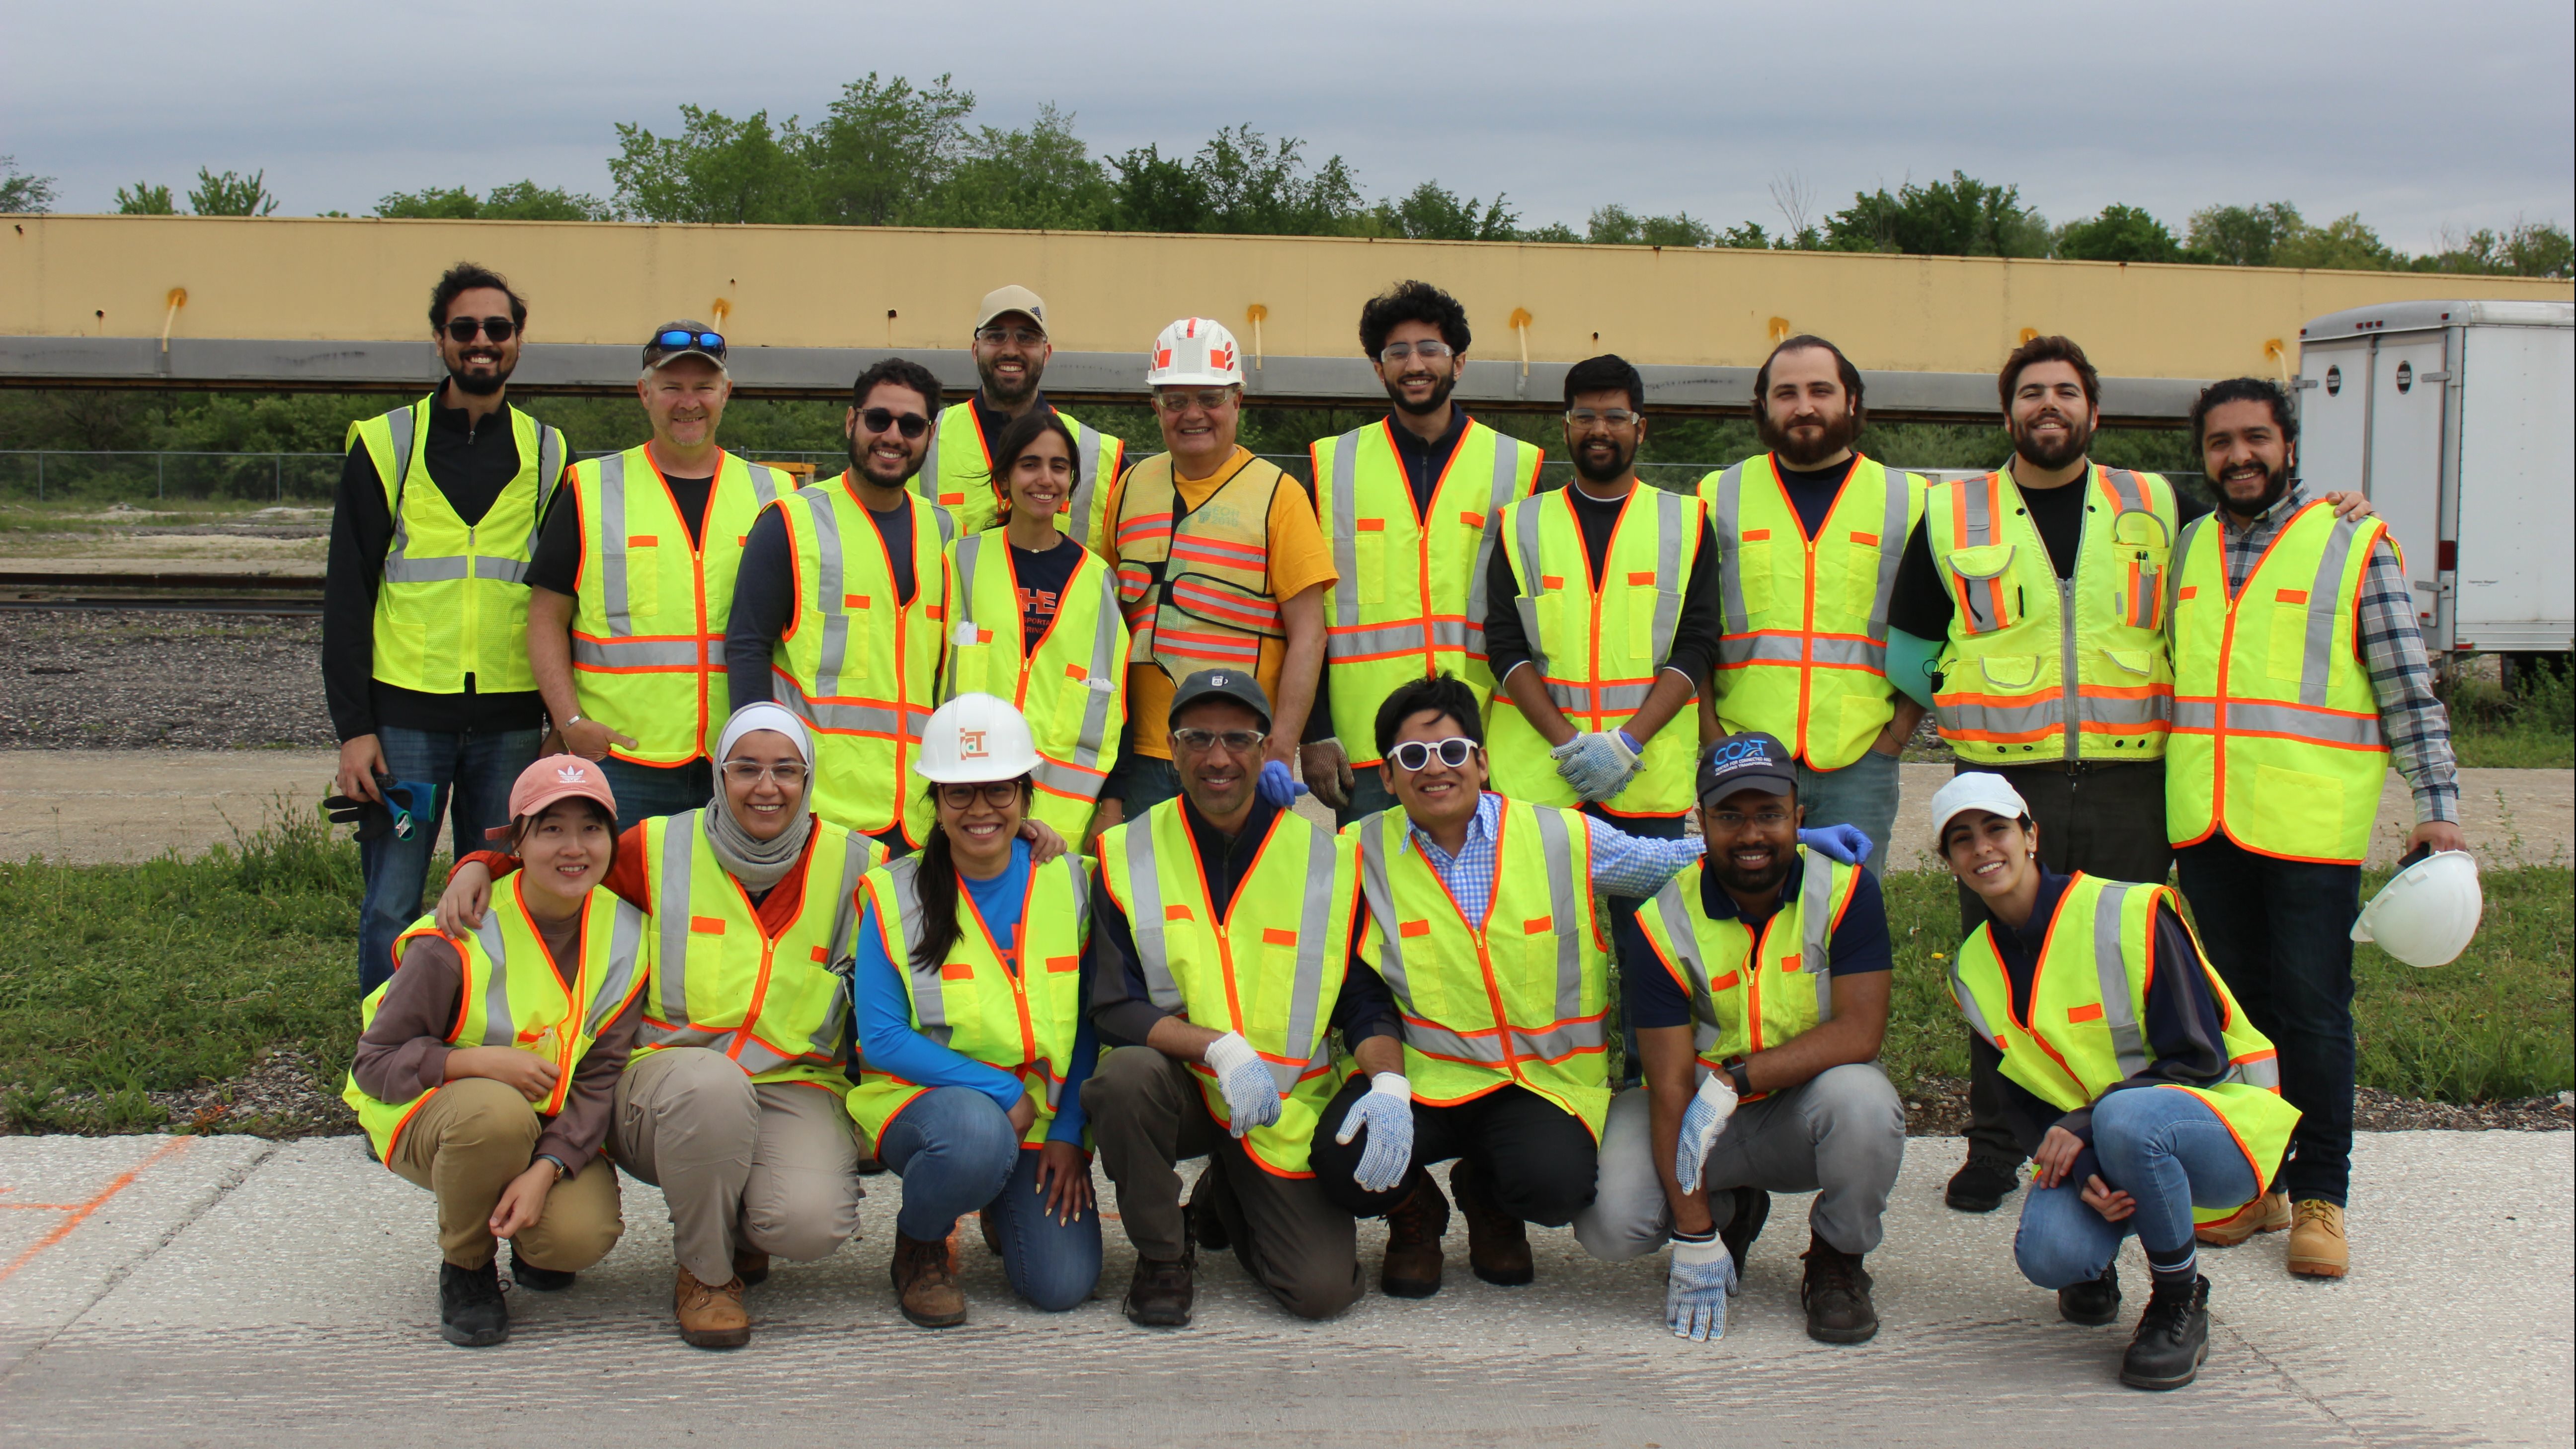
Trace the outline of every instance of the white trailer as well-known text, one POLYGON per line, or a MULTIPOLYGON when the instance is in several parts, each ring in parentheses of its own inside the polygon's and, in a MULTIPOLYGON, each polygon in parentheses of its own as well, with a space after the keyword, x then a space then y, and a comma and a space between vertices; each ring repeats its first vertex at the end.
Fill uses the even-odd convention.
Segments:
POLYGON ((2358 489, 2371 498, 2402 550, 2429 648, 2437 652, 2566 653, 2576 641, 2576 305, 2555 302, 2415 301, 2342 311, 2317 318, 2301 330, 2299 472, 2313 490, 2358 489))

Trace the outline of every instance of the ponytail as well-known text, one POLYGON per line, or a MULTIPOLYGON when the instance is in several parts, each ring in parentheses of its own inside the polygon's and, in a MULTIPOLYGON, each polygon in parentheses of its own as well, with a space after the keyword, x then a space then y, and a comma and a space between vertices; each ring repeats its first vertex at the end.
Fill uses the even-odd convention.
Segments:
MULTIPOLYGON (((912 970, 924 976, 942 964, 959 937, 958 879, 946 830, 934 827, 917 855, 913 881, 920 911, 921 940, 913 955, 912 970)), ((936 811, 938 785, 933 783, 926 790, 936 811)))

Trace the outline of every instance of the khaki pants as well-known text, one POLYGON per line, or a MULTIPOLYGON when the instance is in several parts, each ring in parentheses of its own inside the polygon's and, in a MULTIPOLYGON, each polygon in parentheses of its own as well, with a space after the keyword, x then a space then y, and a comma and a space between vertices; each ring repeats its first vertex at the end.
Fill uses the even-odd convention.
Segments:
MULTIPOLYGON (((545 1122, 516 1091, 493 1079, 472 1077, 447 1082, 416 1111, 395 1142, 388 1165, 399 1176, 436 1194, 441 1248, 446 1262, 476 1270, 493 1260, 498 1248, 488 1224, 506 1186, 528 1167, 545 1122)), ((551 1188, 539 1219, 514 1240, 520 1257, 533 1266, 571 1272, 588 1268, 604 1257, 624 1231, 615 1168, 596 1156, 580 1174, 551 1188)))
POLYGON ((858 1233, 860 1189, 853 1126, 838 1092, 803 1083, 754 1084, 736 1063, 712 1050, 682 1046, 639 1056, 625 1069, 615 1093, 613 1136, 618 1163, 638 1178, 661 1188, 668 1204, 678 1263, 702 1282, 721 1285, 734 1278, 733 1257, 740 1247, 799 1262, 822 1259, 858 1233))

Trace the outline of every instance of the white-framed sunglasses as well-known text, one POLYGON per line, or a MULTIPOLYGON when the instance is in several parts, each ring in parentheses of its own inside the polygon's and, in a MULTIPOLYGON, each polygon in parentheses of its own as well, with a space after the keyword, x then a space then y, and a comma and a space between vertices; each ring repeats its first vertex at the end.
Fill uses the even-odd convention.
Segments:
POLYGON ((1428 767, 1435 754, 1443 765, 1454 769, 1462 767, 1472 758, 1478 745, 1467 738, 1454 736, 1436 741, 1405 741, 1395 745, 1389 756, 1398 767, 1408 772, 1418 772, 1428 767))

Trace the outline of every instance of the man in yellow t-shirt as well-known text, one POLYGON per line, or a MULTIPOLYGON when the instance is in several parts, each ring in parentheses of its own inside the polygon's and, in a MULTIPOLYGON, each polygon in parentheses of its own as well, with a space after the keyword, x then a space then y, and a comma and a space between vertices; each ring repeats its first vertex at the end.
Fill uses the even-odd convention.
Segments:
POLYGON ((1173 322, 1156 340, 1147 376, 1166 450, 1128 468, 1106 501, 1102 551, 1113 570, 1131 633, 1127 739, 1103 790, 1095 830, 1132 818, 1179 793, 1165 722, 1178 680, 1202 669, 1249 668, 1275 704, 1261 769, 1263 797, 1281 808, 1302 791, 1290 764, 1314 698, 1324 653, 1323 591, 1338 575, 1304 487, 1236 443, 1243 386, 1238 347, 1228 329, 1204 317, 1173 322))

